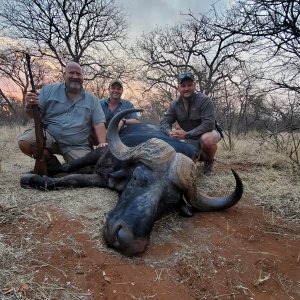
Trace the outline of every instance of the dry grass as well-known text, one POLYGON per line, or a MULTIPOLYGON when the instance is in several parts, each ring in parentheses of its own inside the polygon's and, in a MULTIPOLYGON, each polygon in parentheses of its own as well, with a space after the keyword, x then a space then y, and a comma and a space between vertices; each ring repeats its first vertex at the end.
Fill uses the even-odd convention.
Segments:
MULTIPOLYGON (((32 251, 38 242, 32 232, 26 231, 22 220, 29 219, 34 224, 50 224, 52 217, 47 208, 54 206, 71 218, 81 219, 86 230, 93 237, 99 249, 118 256, 115 252, 106 248, 100 236, 100 230, 104 221, 104 214, 112 208, 117 200, 117 194, 105 189, 74 189, 46 192, 22 189, 19 185, 19 179, 22 174, 32 168, 33 164, 32 160, 22 155, 17 147, 16 138, 23 128, 0 127, 0 224, 4 229, 6 224, 15 224, 15 228, 19 228, 20 232, 27 232, 17 241, 10 239, 9 233, 3 234, 0 230, 0 299, 26 299, 27 283, 31 283, 30 289, 34 289, 36 299, 51 299, 58 296, 62 299, 89 299, 89 295, 71 284, 67 290, 57 279, 53 278, 41 285, 32 281, 34 275, 46 262, 36 261, 31 255, 32 251), (26 265, 31 265, 31 269, 25 270, 26 265)), ((245 185, 245 196, 254 199, 258 203, 272 209, 275 215, 300 223, 300 189, 297 176, 283 157, 276 153, 253 144, 253 142, 238 141, 235 151, 229 152, 219 147, 217 158, 217 164, 233 165, 238 171, 245 185)), ((204 262, 203 257, 208 254, 207 249, 197 249, 197 251, 192 247, 193 241, 187 244, 175 239, 175 233, 184 232, 186 224, 182 219, 175 215, 169 215, 155 223, 152 241, 158 245, 171 241, 178 245, 178 250, 174 256, 160 259, 148 256, 147 260, 139 257, 130 262, 135 263, 143 262, 154 266, 173 265, 183 262, 190 271, 197 276, 201 276, 201 270, 204 262), (195 256, 199 258, 196 262, 191 263, 195 256)), ((231 172, 226 168, 213 177, 199 177, 200 188, 203 193, 220 190, 222 194, 231 191, 234 184, 231 172)), ((275 219, 272 215, 265 215, 271 222, 275 219)), ((57 246, 50 241, 45 241, 51 247, 57 246)), ((158 281, 162 274, 157 273, 158 281)), ((17 232, 11 232, 12 238, 17 232)), ((194 236, 201 236, 198 231, 194 236)), ((235 288, 233 294, 239 289, 235 288)), ((195 229, 200 231, 205 229, 195 229)), ((76 245, 72 245, 75 250, 76 245)))
MULTIPOLYGON (((300 169, 296 170, 283 155, 274 151, 272 152, 269 148, 265 148, 257 144, 253 144, 253 140, 250 141, 239 141, 234 151, 231 152, 225 151, 221 146, 218 152, 218 160, 224 163, 229 164, 238 165, 238 170, 244 182, 246 195, 256 200, 260 204, 264 205, 274 211, 277 216, 285 217, 300 224, 300 184, 300 169)), ((222 173, 222 177, 217 184, 223 186, 221 181, 229 182, 230 178, 225 178, 222 173)))

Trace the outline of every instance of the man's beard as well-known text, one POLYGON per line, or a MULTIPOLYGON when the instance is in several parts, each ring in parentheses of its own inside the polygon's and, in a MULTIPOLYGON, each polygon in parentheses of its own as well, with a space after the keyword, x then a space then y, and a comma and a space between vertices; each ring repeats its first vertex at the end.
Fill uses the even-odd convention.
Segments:
POLYGON ((81 84, 79 82, 75 81, 71 81, 69 84, 69 90, 74 91, 80 91, 81 89, 81 84))
POLYGON ((193 92, 192 94, 190 94, 187 96, 182 96, 183 99, 190 100, 193 98, 194 94, 193 92))

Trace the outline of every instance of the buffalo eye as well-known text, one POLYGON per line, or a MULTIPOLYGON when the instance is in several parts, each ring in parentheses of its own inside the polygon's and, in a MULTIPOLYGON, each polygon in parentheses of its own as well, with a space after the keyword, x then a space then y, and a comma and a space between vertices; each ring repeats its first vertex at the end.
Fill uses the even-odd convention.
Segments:
POLYGON ((140 176, 133 176, 132 178, 133 182, 139 186, 145 186, 147 184, 147 180, 146 177, 140 176))
POLYGON ((132 181, 139 186, 145 186, 147 184, 148 180, 147 175, 144 171, 139 169, 138 167, 134 172, 132 177, 132 181))

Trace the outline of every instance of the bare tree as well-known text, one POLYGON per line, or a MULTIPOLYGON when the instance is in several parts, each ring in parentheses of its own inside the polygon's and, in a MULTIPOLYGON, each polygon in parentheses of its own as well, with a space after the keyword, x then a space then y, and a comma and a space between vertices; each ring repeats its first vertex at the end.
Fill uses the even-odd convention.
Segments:
MULTIPOLYGON (((2 86, 5 91, 6 92, 2 91, 2 98, 5 99, 4 94, 9 96, 10 98, 14 98, 21 99, 21 104, 19 100, 15 103, 20 103, 18 106, 18 110, 14 110, 13 106, 10 105, 6 106, 6 110, 9 109, 9 114, 12 112, 18 114, 18 119, 25 123, 27 120, 26 114, 24 113, 25 105, 25 95, 30 88, 29 76, 25 61, 25 51, 18 46, 8 47, 0 51, 0 78, 6 78, 10 83, 10 87, 2 86)), ((32 64, 34 79, 37 88, 38 88, 47 83, 54 81, 58 73, 53 70, 53 64, 47 63, 42 59, 33 56, 32 64)))
POLYGON ((297 167, 297 172, 300 172, 300 138, 299 134, 300 130, 300 105, 297 93, 292 92, 284 96, 285 100, 283 104, 282 101, 278 101, 278 97, 283 95, 274 95, 268 99, 268 101, 262 111, 264 123, 265 125, 264 130, 260 131, 260 142, 263 143, 272 145, 279 152, 287 156, 294 167, 297 167))
POLYGON ((269 75, 266 79, 271 83, 278 88, 283 88, 300 93, 299 73, 300 69, 299 57, 300 59, 300 4, 299 0, 254 0, 248 1, 242 0, 238 0, 233 8, 230 12, 230 18, 232 21, 225 26, 220 22, 216 22, 216 26, 222 29, 226 32, 234 34, 240 34, 255 38, 260 44, 260 51, 264 61, 269 60, 269 75))
POLYGON ((300 4, 298 0, 252 0, 248 1, 242 0, 238 0, 234 10, 239 16, 235 25, 235 33, 240 33, 260 37, 264 37, 270 40, 276 47, 276 52, 281 51, 289 52, 298 56, 298 58, 300 54, 295 51, 299 49, 300 29, 299 17, 300 15, 300 4))
POLYGON ((259 63, 264 70, 264 74, 260 77, 262 90, 264 89, 263 98, 257 97, 253 99, 249 110, 259 119, 260 125, 261 142, 272 144, 278 151, 287 155, 293 163, 299 166, 299 102, 300 84, 299 77, 300 65, 299 61, 300 55, 300 2, 297 0, 238 0, 227 15, 228 22, 225 27, 223 22, 215 21, 215 26, 221 28, 224 32, 236 35, 241 35, 252 37, 255 41, 256 51, 248 54, 253 63, 259 63), (255 54, 255 58, 251 54, 255 54))
POLYGON ((24 98, 29 86, 29 83, 24 64, 24 59, 22 58, 23 54, 19 52, 17 48, 13 49, 5 49, 0 52, 0 76, 11 80, 15 86, 19 88, 21 95, 23 106, 25 105, 24 98))
MULTIPOLYGON (((27 70, 25 64, 25 51, 21 50, 17 47, 13 48, 7 48, 1 51, 0 52, 0 76, 10 79, 20 90, 23 107, 25 104, 24 97, 30 87, 29 86, 29 80, 27 70)), ((33 58, 32 63, 35 84, 38 86, 42 85, 50 81, 53 76, 51 76, 51 68, 46 65, 44 61, 39 58, 33 58)))
POLYGON ((21 39, 26 41, 31 49, 36 49, 42 56, 53 58, 58 61, 61 66, 65 66, 67 61, 72 60, 81 64, 92 77, 96 77, 104 72, 107 67, 111 64, 105 58, 113 54, 115 46, 123 40, 127 23, 120 7, 116 5, 114 0, 109 1, 103 0, 75 0, 71 1, 65 0, 11 0, 2 4, 0 15, 3 24, 6 25, 6 32, 10 37, 21 39))
MULTIPOLYGON (((176 78, 179 73, 188 72, 192 72, 195 76, 197 82, 197 86, 200 91, 208 95, 212 95, 214 91, 224 78, 233 77, 236 71, 241 68, 243 62, 243 58, 242 54, 249 50, 253 41, 253 37, 245 38, 241 36, 238 40, 232 33, 225 33, 219 28, 214 26, 212 20, 220 18, 215 10, 205 14, 201 14, 197 17, 191 13, 184 16, 189 18, 187 22, 171 27, 161 28, 157 28, 148 34, 139 39, 132 51, 132 55, 139 62, 141 71, 139 79, 143 80, 147 85, 146 93, 148 91, 156 93, 158 89, 163 90, 166 95, 170 87, 173 92, 170 98, 164 101, 170 101, 175 95, 177 86, 177 82, 176 78)), ((223 17, 224 22, 228 21, 223 17)))
POLYGON ((7 97, 1 89, 0 90, 0 119, 4 118, 2 117, 7 118, 11 116, 11 115, 16 116, 17 114, 16 110, 11 100, 7 98, 7 97))
POLYGON ((224 130, 225 140, 224 138, 224 143, 227 149, 231 150, 234 148, 236 140, 238 139, 240 135, 247 135, 249 131, 255 129, 260 122, 260 110, 257 110, 257 103, 263 103, 265 99, 265 94, 260 86, 260 82, 257 78, 259 70, 250 66, 243 66, 236 74, 235 78, 229 77, 224 79, 218 87, 214 90, 213 99, 215 99, 216 107, 216 117, 221 126, 224 130))

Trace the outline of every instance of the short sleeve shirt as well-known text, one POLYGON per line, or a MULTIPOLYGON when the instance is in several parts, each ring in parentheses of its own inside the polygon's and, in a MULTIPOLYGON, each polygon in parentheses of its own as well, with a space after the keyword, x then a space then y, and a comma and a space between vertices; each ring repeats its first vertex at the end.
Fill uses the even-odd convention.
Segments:
POLYGON ((65 84, 61 83, 62 84, 51 84, 44 86, 40 92, 39 98, 40 102, 42 118, 46 129, 55 139, 60 147, 62 152, 65 153, 74 149, 84 149, 88 148, 88 139, 90 132, 92 126, 100 123, 105 122, 105 116, 100 104, 99 99, 94 95, 82 89, 80 96, 74 101, 70 101, 67 95, 65 84))
MULTIPOLYGON (((107 128, 109 123, 114 116, 121 111, 134 108, 134 106, 129 100, 121 99, 116 109, 112 112, 109 108, 109 98, 105 98, 100 100, 100 103, 105 115, 106 121, 106 128, 107 128)), ((123 118, 128 119, 139 119, 139 117, 137 113, 132 113, 127 115, 123 118)))

